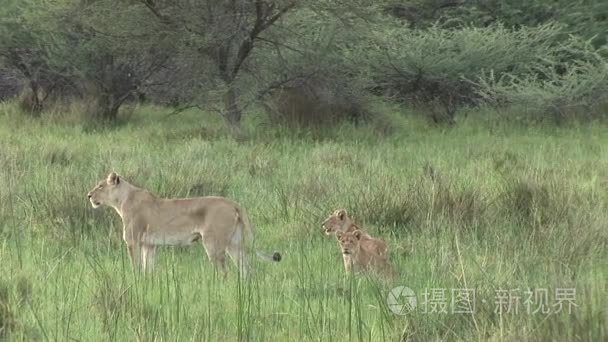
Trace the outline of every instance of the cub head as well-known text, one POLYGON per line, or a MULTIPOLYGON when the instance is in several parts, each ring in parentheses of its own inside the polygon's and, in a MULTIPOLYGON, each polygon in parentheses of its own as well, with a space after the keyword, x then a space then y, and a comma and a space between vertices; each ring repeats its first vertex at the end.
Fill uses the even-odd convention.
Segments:
POLYGON ((336 233, 341 249, 343 254, 348 255, 352 255, 356 254, 359 249, 360 240, 362 235, 361 230, 353 230, 355 231, 345 233, 339 232, 336 233))
POLYGON ((119 199, 123 183, 119 175, 118 176, 115 172, 111 172, 106 179, 100 181, 87 195, 88 198, 93 208, 97 208, 102 205, 113 205, 117 203, 119 199))
POLYGON ((347 211, 343 209, 338 209, 333 212, 327 219, 323 221, 322 226, 325 230, 325 234, 329 235, 334 234, 339 231, 344 231, 343 227, 345 226, 348 221, 347 211))

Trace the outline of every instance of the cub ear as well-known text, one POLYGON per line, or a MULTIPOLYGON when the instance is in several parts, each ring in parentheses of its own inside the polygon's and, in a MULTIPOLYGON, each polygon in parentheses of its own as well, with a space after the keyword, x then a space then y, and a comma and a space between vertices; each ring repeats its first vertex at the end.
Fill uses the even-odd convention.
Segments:
POLYGON ((337 231, 335 234, 338 239, 340 239, 343 234, 341 231, 337 231))
POLYGON ((361 231, 359 230, 355 230, 353 233, 353 234, 357 240, 360 240, 362 235, 361 231))
POLYGON ((347 210, 341 209, 337 210, 336 211, 336 218, 337 216, 340 220, 344 220, 347 214, 346 211, 347 210))
POLYGON ((107 183, 110 185, 118 185, 120 182, 120 178, 115 172, 111 172, 108 176, 107 179, 107 183))

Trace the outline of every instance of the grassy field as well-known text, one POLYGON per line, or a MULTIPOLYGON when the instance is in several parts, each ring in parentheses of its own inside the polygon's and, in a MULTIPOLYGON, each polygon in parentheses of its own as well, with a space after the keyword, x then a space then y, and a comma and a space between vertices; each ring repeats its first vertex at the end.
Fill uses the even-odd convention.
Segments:
POLYGON ((238 140, 223 136, 219 118, 191 111, 167 118, 161 109, 137 108, 128 123, 112 129, 94 131, 59 119, 34 121, 22 117, 11 104, 0 106, 0 340, 118 341, 247 340, 274 341, 488 340, 497 341, 599 341, 608 339, 608 132, 606 125, 563 128, 548 128, 495 125, 469 118, 450 130, 428 127, 424 122, 403 116, 390 126, 350 127, 317 133, 281 131, 252 116, 238 140), (112 170, 138 185, 163 196, 223 195, 239 201, 247 210, 256 231, 258 248, 284 253, 281 263, 256 262, 256 276, 242 282, 231 262, 228 280, 217 278, 201 246, 159 249, 154 274, 134 275, 121 239, 121 219, 109 208, 92 209, 85 194, 112 170), (387 239, 399 279, 391 283, 361 275, 345 277, 336 241, 322 234, 321 221, 336 208, 346 208, 370 233, 387 239), (417 302, 415 310, 396 315, 386 303, 390 290, 403 285, 415 291, 417 302))

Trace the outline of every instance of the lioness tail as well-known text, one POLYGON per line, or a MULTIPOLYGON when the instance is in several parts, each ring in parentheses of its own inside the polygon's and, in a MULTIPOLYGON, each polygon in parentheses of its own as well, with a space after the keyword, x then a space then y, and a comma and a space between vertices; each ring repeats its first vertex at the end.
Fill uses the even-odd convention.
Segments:
POLYGON ((272 256, 270 256, 260 251, 255 250, 257 251, 256 252, 257 256, 267 261, 279 262, 282 258, 281 254, 278 252, 274 252, 272 256))
MULTIPOLYGON (((253 230, 249 221, 246 213, 244 209, 240 208, 240 210, 237 210, 237 220, 242 226, 248 235, 253 244, 254 239, 254 235, 253 230)), ((280 253, 275 251, 271 256, 267 254, 257 250, 255 250, 257 256, 266 261, 277 262, 281 261, 282 257, 280 253)))

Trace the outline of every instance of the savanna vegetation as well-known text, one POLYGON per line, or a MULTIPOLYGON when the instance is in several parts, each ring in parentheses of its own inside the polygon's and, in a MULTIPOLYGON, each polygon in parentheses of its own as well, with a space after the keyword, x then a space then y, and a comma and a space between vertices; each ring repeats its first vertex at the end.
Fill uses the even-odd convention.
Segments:
POLYGON ((386 340, 601 341, 608 337, 608 232, 608 150, 608 61, 607 56, 608 4, 603 1, 463 1, 441 0, 383 1, 311 1, 59 0, 4 0, 0 14, 0 340, 228 340, 386 340), (247 209, 256 233, 256 246, 284 254, 281 263, 255 262, 255 277, 240 280, 233 264, 227 280, 216 275, 201 246, 160 248, 154 273, 133 273, 122 239, 122 221, 110 208, 92 209, 85 194, 112 170, 139 186, 165 197, 219 195, 235 199, 247 209), (345 275, 335 238, 325 236, 320 224, 335 208, 345 208, 371 234, 387 240, 399 279, 389 281, 363 274, 345 275), (387 298, 396 286, 407 286, 416 293, 417 305, 412 311, 396 313, 387 298), (474 290, 474 296, 462 297, 462 289, 474 290))

